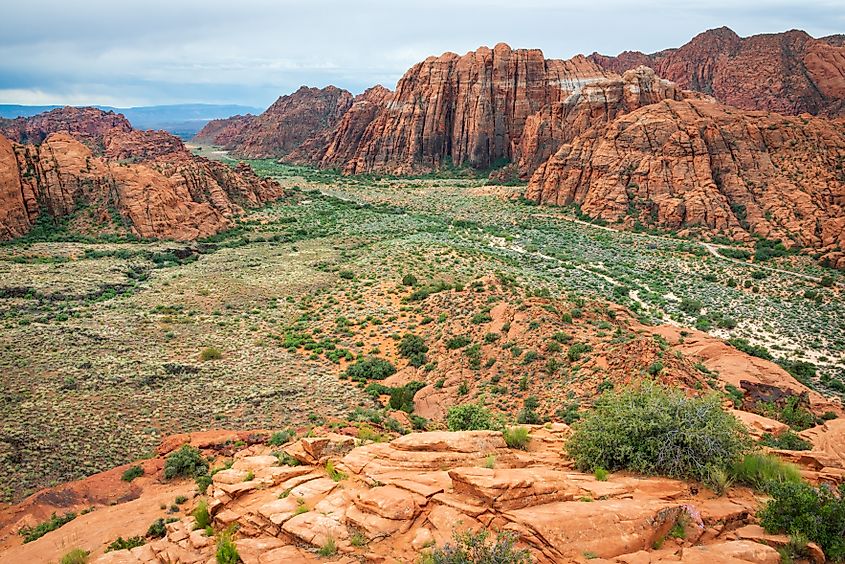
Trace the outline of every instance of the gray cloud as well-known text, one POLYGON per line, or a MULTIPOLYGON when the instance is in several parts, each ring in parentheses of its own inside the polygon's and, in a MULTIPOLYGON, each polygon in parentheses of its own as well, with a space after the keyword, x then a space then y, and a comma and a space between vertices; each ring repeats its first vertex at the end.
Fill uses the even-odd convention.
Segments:
POLYGON ((235 102, 263 106, 303 84, 323 86, 331 83, 358 92, 377 82, 392 88, 405 69, 427 56, 448 51, 463 52, 504 41, 515 47, 540 47, 548 57, 564 57, 595 51, 612 54, 629 48, 649 52, 682 44, 704 29, 727 25, 742 35, 799 28, 817 36, 845 32, 845 14, 839 0, 726 1, 722 0, 655 0, 635 3, 619 0, 565 2, 545 0, 430 0, 423 2, 372 0, 346 1, 242 0, 237 2, 214 0, 87 0, 76 2, 53 0, 30 0, 4 6, 0 29, 0 103, 104 103, 116 105, 188 102, 235 102))

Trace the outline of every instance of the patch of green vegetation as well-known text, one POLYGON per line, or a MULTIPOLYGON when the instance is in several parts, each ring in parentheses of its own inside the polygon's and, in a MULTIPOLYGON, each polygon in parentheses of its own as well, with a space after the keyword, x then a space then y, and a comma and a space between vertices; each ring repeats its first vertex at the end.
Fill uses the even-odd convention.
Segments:
POLYGON ((49 519, 33 527, 24 526, 19 530, 19 534, 23 537, 23 542, 28 543, 34 541, 48 533, 57 529, 76 518, 77 514, 73 512, 68 512, 61 516, 53 513, 49 519))

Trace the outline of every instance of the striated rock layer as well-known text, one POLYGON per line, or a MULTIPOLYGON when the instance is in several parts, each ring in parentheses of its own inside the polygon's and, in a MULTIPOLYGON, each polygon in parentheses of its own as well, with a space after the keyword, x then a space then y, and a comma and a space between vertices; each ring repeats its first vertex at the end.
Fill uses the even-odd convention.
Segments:
POLYGON ((593 54, 589 58, 601 67, 619 73, 642 64, 654 68, 659 76, 678 83, 681 87, 700 91, 712 95, 721 102, 745 109, 774 111, 787 114, 811 113, 834 116, 844 115, 842 101, 845 96, 845 47, 839 35, 815 39, 803 31, 795 30, 782 33, 758 35, 742 38, 728 28, 722 27, 699 34, 684 46, 649 55, 637 52, 625 52, 616 57, 593 54))
POLYGON ((563 101, 587 83, 609 75, 595 64, 581 56, 565 61, 544 59, 541 50, 514 50, 502 43, 493 49, 483 47, 462 56, 452 53, 429 58, 411 68, 398 83, 396 90, 386 101, 385 106, 362 133, 359 145, 351 158, 342 151, 328 161, 348 173, 376 171, 402 173, 438 168, 449 164, 487 168, 512 159, 512 144, 520 139, 528 117, 546 106, 563 101))
POLYGON ((786 244, 812 247, 824 253, 845 247, 845 130, 840 124, 819 118, 789 117, 763 112, 748 112, 706 100, 664 100, 619 117, 605 127, 590 129, 564 146, 533 174, 525 196, 539 203, 564 205, 576 202, 590 216, 630 225, 637 221, 669 229, 701 228, 704 232, 725 234, 735 239, 748 240, 752 233, 771 239, 783 239, 786 244))
POLYGON ((604 125, 621 115, 647 105, 666 99, 679 100, 702 96, 693 92, 681 90, 676 84, 656 76, 653 70, 647 67, 639 67, 625 72, 622 77, 610 77, 587 84, 561 102, 549 105, 527 118, 522 135, 514 150, 514 158, 521 176, 529 175, 557 151, 561 146, 592 127, 604 125))
POLYGON ((219 145, 240 156, 251 158, 280 157, 300 146, 303 142, 332 128, 352 105, 353 97, 351 93, 333 86, 320 89, 303 86, 293 94, 281 97, 259 116, 236 116, 228 119, 211 121, 196 136, 197 141, 219 145))
POLYGON ((229 227, 231 216, 242 211, 242 206, 256 205, 284 195, 278 183, 258 178, 246 164, 233 169, 223 164, 192 155, 177 138, 163 131, 133 131, 122 116, 89 108, 81 109, 66 108, 37 116, 30 122, 15 119, 16 141, 33 141, 28 144, 13 142, 0 135, 0 240, 23 236, 32 229, 42 214, 57 217, 68 216, 83 206, 92 208, 99 224, 110 225, 116 219, 138 237, 188 240, 211 235, 229 227))

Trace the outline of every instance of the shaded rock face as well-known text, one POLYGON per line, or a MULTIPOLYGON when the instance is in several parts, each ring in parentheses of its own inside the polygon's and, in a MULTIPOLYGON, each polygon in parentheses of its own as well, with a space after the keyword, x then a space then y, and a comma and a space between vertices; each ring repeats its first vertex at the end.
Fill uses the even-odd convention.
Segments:
POLYGON ((387 101, 387 107, 377 115, 364 132, 356 154, 342 167, 345 173, 361 173, 375 170, 396 173, 404 173, 440 167, 449 164, 486 168, 512 158, 512 144, 521 137, 528 116, 547 106, 564 100, 586 83, 607 76, 597 65, 580 56, 566 61, 544 59, 540 50, 513 50, 505 44, 499 44, 494 49, 482 48, 462 56, 451 53, 429 58, 410 69, 399 82, 395 92, 387 101))
POLYGON ((618 72, 640 65, 650 66, 662 77, 675 82, 680 86, 713 95, 717 100, 740 108, 768 110, 788 114, 807 113, 829 115, 843 115, 842 99, 845 95, 845 48, 839 36, 815 39, 804 32, 795 30, 783 33, 758 35, 742 38, 728 28, 723 27, 702 33, 680 48, 649 55, 636 52, 625 52, 614 58, 593 54, 589 58, 603 68, 618 72))
POLYGON ((639 67, 624 73, 622 77, 613 77, 600 80, 585 85, 563 101, 546 106, 526 119, 523 133, 514 150, 514 160, 517 164, 520 175, 524 177, 531 174, 563 145, 590 128, 607 124, 618 116, 650 104, 666 99, 678 100, 701 96, 695 93, 682 90, 672 82, 659 78, 649 67, 639 67))
POLYGON ((382 110, 386 108, 391 91, 381 86, 376 86, 355 97, 352 105, 332 129, 325 131, 306 141, 283 159, 287 162, 318 165, 323 168, 342 168, 355 157, 369 125, 382 110))
POLYGON ((587 215, 631 226, 635 221, 670 229, 698 228, 706 232, 724 234, 738 240, 749 240, 751 233, 828 252, 845 246, 845 131, 837 124, 821 118, 788 117, 762 112, 747 112, 706 100, 665 100, 620 117, 603 128, 593 128, 567 144, 533 174, 525 195, 536 202, 562 205, 577 203, 587 215))
POLYGON ((260 116, 237 116, 223 120, 214 120, 205 126, 196 136, 196 140, 222 146, 240 156, 251 158, 279 157, 285 155, 309 139, 333 127, 352 105, 353 95, 347 91, 331 86, 322 89, 303 87, 292 94, 281 97, 260 116))
POLYGON ((115 209, 121 222, 138 237, 188 240, 211 235, 229 227, 231 216, 242 211, 242 206, 256 205, 283 196, 283 189, 274 182, 258 178, 248 166, 242 164, 233 170, 225 165, 192 155, 176 137, 161 131, 136 131, 126 128, 122 117, 89 108, 60 114, 91 120, 88 124, 74 121, 70 118, 64 121, 42 115, 34 117, 32 125, 19 126, 19 130, 26 132, 24 139, 39 139, 46 134, 41 143, 24 144, 12 142, 0 135, 0 239, 10 239, 24 235, 32 229, 41 214, 57 217, 67 216, 82 206, 91 206, 104 225, 116 220, 111 211, 115 209), (58 132, 46 132, 46 125, 57 128, 58 132), (106 129, 107 123, 117 123, 113 129, 106 129))

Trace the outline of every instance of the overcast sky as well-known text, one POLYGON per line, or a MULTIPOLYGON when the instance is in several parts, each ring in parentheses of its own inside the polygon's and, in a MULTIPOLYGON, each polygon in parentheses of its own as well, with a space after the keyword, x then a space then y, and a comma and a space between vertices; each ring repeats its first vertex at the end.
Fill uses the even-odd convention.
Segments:
POLYGON ((119 106, 191 102, 238 103, 263 107, 303 84, 318 86, 334 84, 357 93, 378 82, 392 89, 405 70, 427 56, 448 51, 464 53, 479 46, 507 42, 511 47, 541 48, 548 58, 566 58, 595 51, 613 55, 625 49, 649 52, 681 45, 702 30, 727 25, 743 36, 798 28, 816 37, 845 32, 844 0, 645 0, 638 2, 619 0, 558 1, 546 0, 339 0, 4 0, 0 20, 0 103, 41 104, 105 104, 119 106))

